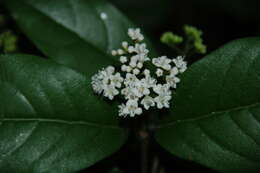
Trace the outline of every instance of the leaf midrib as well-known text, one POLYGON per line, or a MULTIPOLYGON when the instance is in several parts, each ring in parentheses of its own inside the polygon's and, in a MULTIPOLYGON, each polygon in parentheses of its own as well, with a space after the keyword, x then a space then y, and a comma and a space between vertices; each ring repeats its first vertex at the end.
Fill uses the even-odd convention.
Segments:
POLYGON ((201 120, 212 117, 213 116, 222 116, 226 115, 226 113, 230 112, 244 109, 248 109, 254 107, 260 106, 260 102, 257 102, 252 104, 241 106, 239 106, 234 108, 230 108, 225 110, 213 111, 207 114, 200 115, 198 118, 193 118, 182 120, 178 120, 163 124, 158 127, 159 129, 162 128, 167 128, 169 126, 173 126, 173 125, 187 122, 191 122, 201 120))
POLYGON ((60 119, 42 118, 2 118, 1 117, 0 122, 7 122, 11 121, 12 122, 30 122, 47 123, 54 123, 70 125, 78 125, 91 126, 101 128, 119 129, 121 129, 122 128, 110 125, 100 125, 96 123, 92 122, 82 121, 72 121, 60 119))
MULTIPOLYGON (((55 119, 47 118, 6 118, 5 113, 1 113, 2 117, 0 117, 0 122, 9 121, 28 121, 42 122, 57 123, 71 125, 80 125, 91 126, 101 128, 119 129, 120 129, 122 130, 123 129, 117 126, 110 125, 100 124, 93 122, 86 121, 82 120, 78 121, 73 121, 61 119, 53 118, 55 119)), ((30 102, 20 89, 17 88, 14 84, 9 81, 4 81, 4 83, 6 83, 13 87, 14 88, 27 99, 28 103, 32 106, 30 102)), ((34 113, 38 115, 38 113, 34 110, 33 106, 34 113)))

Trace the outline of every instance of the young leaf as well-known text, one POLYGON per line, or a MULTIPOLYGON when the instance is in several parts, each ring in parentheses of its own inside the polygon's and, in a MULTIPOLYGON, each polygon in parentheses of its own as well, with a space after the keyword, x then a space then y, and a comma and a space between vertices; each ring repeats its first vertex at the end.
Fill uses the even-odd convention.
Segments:
POLYGON ((5 3, 20 26, 25 33, 36 45, 44 54, 58 62, 74 68, 90 76, 97 72, 97 70, 114 62, 110 59, 119 60, 110 56, 111 50, 120 47, 122 41, 128 41, 127 31, 129 27, 133 27, 133 25, 115 8, 106 1, 104 0, 6 0, 5 3))
POLYGON ((0 71, 0 139, 0 172, 62 172, 66 173, 75 172, 87 167, 106 157, 117 150, 125 140, 127 134, 123 129, 119 128, 116 108, 112 105, 104 104, 104 101, 92 94, 89 82, 84 76, 70 69, 57 64, 52 61, 39 58, 27 55, 7 55, 5 56, 0 56, 0 63, 5 69, 0 71), (10 78, 4 81, 1 75, 6 75, 10 78))
POLYGON ((193 65, 190 68, 182 77, 182 81, 177 91, 170 116, 162 123, 157 135, 158 142, 171 153, 183 158, 195 161, 219 171, 224 172, 259 172, 260 168, 260 67, 260 38, 248 38, 234 41, 224 46, 193 65))

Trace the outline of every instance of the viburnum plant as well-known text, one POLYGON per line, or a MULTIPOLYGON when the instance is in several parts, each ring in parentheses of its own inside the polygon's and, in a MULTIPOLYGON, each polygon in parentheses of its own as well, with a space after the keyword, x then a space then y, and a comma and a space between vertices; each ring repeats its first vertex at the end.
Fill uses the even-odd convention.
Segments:
MULTIPOLYGON (((156 173, 163 172, 163 164, 158 153, 148 155, 151 138, 170 153, 180 158, 193 161, 220 172, 239 172, 244 173, 259 172, 260 168, 260 59, 260 38, 244 38, 230 42, 195 63, 189 62, 189 58, 196 54, 206 54, 206 47, 203 42, 201 31, 192 26, 184 25, 184 37, 170 32, 164 33, 160 40, 175 51, 175 55, 159 56, 147 37, 114 7, 109 2, 101 0, 4 0, 0 2, 7 8, 21 30, 35 45, 45 58, 26 54, 0 54, 0 172, 7 173, 53 172, 62 173, 72 173, 88 168, 118 151, 127 142, 140 142, 141 160, 141 173, 156 173)), ((5 36, 1 42, 1 47, 5 48, 10 37, 5 36)), ((12 36, 10 43, 17 42, 12 36)), ((119 157, 125 154, 119 152, 119 157)))

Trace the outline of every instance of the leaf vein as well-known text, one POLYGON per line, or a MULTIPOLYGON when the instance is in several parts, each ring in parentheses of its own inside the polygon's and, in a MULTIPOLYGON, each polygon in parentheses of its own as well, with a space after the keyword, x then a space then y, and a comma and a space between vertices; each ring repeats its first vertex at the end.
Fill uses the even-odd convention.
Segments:
POLYGON ((260 123, 260 122, 256 117, 254 113, 248 109, 248 111, 250 114, 259 125, 260 123))
POLYGON ((231 120, 243 134, 249 137, 254 143, 260 147, 260 145, 250 134, 245 131, 247 130, 244 130, 240 124, 234 119, 232 115, 229 116, 231 120))
POLYGON ((48 153, 55 148, 55 145, 56 147, 59 142, 60 144, 60 140, 61 142, 63 138, 64 140, 64 138, 67 134, 66 132, 68 131, 66 130, 67 131, 63 133, 63 134, 59 136, 57 140, 53 143, 42 153, 41 154, 40 156, 31 163, 31 165, 33 168, 35 164, 40 160, 48 153))
POLYGON ((41 123, 41 122, 50 123, 55 123, 71 125, 83 125, 96 127, 101 128, 106 128, 117 129, 121 129, 120 127, 109 125, 98 124, 94 122, 80 121, 74 121, 59 119, 42 118, 3 118, 5 119, 0 119, 0 122, 4 122, 8 121, 13 122, 13 121, 22 122, 29 122, 33 121, 41 123))
MULTIPOLYGON (((217 114, 225 113, 239 110, 244 109, 252 108, 255 107, 260 106, 260 102, 259 102, 252 104, 243 106, 239 106, 237 107, 224 110, 214 111, 213 113, 213 111, 207 114, 202 115, 197 118, 193 118, 181 120, 171 121, 173 122, 166 123, 158 127, 158 128, 162 128, 174 125, 175 124, 177 124, 187 122, 191 122, 199 120, 203 120, 204 119, 209 118, 217 114)), ((224 116, 225 114, 221 115, 217 115, 220 116, 224 116)))
POLYGON ((7 158, 8 157, 9 157, 24 145, 32 135, 34 131, 35 131, 38 126, 38 122, 35 123, 35 124, 31 129, 29 134, 24 141, 14 148, 12 149, 14 150, 9 151, 5 156, 3 160, 7 158))
POLYGON ((254 162, 258 163, 258 161, 253 160, 250 158, 248 158, 240 153, 237 152, 230 149, 229 147, 223 145, 225 144, 222 142, 221 142, 214 137, 215 136, 210 134, 206 131, 208 130, 205 130, 199 123, 197 124, 199 128, 200 128, 202 133, 206 135, 204 136, 207 136, 209 140, 210 140, 218 146, 223 150, 228 152, 232 154, 232 153, 250 162, 254 162))

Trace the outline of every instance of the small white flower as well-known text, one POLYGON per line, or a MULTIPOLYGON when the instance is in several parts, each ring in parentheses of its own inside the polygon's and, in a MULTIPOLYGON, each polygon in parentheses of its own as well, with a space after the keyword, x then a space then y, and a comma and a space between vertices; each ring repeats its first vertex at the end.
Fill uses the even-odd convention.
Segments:
POLYGON ((150 70, 146 69, 145 69, 143 73, 144 73, 145 76, 150 76, 150 70))
POLYGON ((182 72, 186 71, 187 67, 187 63, 188 62, 184 61, 184 57, 182 56, 178 56, 178 57, 172 60, 175 64, 177 68, 178 68, 180 73, 184 73, 182 72))
POLYGON ((123 55, 125 53, 124 50, 120 49, 118 49, 117 52, 118 55, 123 55))
POLYGON ((128 42, 124 41, 122 43, 122 47, 127 50, 128 50, 128 42))
POLYGON ((145 96, 142 100, 141 103, 144 107, 147 111, 150 107, 156 106, 155 105, 155 103, 153 98, 149 96, 145 96))
POLYGON ((132 71, 132 68, 131 67, 126 65, 122 65, 121 68, 122 71, 124 72, 128 72, 128 73, 132 71))
POLYGON ((114 87, 120 88, 122 83, 124 79, 121 77, 120 73, 116 73, 115 75, 111 75, 110 77, 111 85, 116 86, 114 87))
POLYGON ((136 115, 140 115, 142 113, 142 109, 138 107, 138 103, 137 100, 128 100, 126 104, 125 108, 123 112, 127 115, 130 115, 130 117, 134 117, 136 115))
POLYGON ((126 117, 127 115, 126 110, 125 112, 126 108, 126 105, 124 104, 122 104, 118 106, 119 110, 119 116, 126 117))
POLYGON ((143 62, 151 60, 150 59, 149 56, 148 58, 146 54, 137 54, 138 61, 143 62))
POLYGON ((169 90, 170 88, 171 87, 167 84, 162 84, 164 85, 160 84, 157 84, 159 85, 155 85, 153 88, 154 92, 158 94, 159 95, 171 95, 171 91, 169 90))
MULTIPOLYGON (((92 81, 91 83, 94 91, 99 94, 103 93, 104 96, 107 97, 112 100, 116 94, 117 95, 119 93, 115 88, 115 86, 118 86, 120 85, 117 83, 116 82, 114 86, 113 82, 110 79, 114 77, 113 73, 115 72, 115 68, 113 66, 109 66, 104 69, 103 69, 97 73, 97 74, 92 77, 92 81), (111 84, 109 84, 109 81, 111 81, 111 84)), ((118 79, 118 74, 114 76, 117 77, 118 79)), ((120 78, 119 80, 121 80, 120 78)))
POLYGON ((138 80, 137 78, 134 74, 128 73, 127 73, 125 78, 124 83, 126 86, 134 86, 135 82, 139 81, 138 80))
POLYGON ((131 100, 138 99, 138 97, 133 89, 134 88, 127 87, 123 89, 122 88, 121 93, 125 98, 126 99, 130 100, 131 98, 131 100))
POLYGON ((116 86, 110 85, 106 85, 104 88, 103 96, 104 94, 104 96, 110 98, 108 99, 113 100, 114 96, 118 95, 119 93, 119 91, 114 87, 116 86))
POLYGON ((132 69, 129 65, 128 67, 127 65, 126 72, 128 72, 128 73, 132 71, 132 69))
POLYGON ((133 74, 138 75, 140 72, 140 70, 136 68, 133 70, 133 74))
POLYGON ((113 74, 115 69, 113 68, 115 67, 109 66, 107 68, 103 68, 101 71, 100 70, 96 76, 94 75, 92 79, 93 81, 95 77, 96 79, 97 80, 101 80, 102 82, 102 84, 106 85, 108 84, 110 75, 111 75, 113 74))
POLYGON ((169 108, 169 102, 171 99, 171 95, 170 86, 167 84, 161 85, 163 84, 159 84, 155 86, 154 85, 153 91, 154 89, 154 92, 158 94, 158 96, 154 98, 154 100, 157 104, 157 108, 160 109, 162 109, 164 107, 169 108))
POLYGON ((170 75, 172 76, 176 76, 179 72, 177 67, 173 67, 170 71, 170 75))
POLYGON ((160 95, 156 97, 155 97, 154 101, 156 102, 157 106, 158 109, 162 109, 163 107, 168 108, 169 108, 169 103, 170 105, 169 101, 171 100, 171 96, 169 95, 160 95))
POLYGON ((151 60, 146 56, 148 55, 142 54, 137 54, 131 57, 131 61, 134 61, 135 63, 139 62, 143 63, 143 62, 151 60))
POLYGON ((92 87, 95 93, 100 94, 101 94, 103 90, 103 86, 101 81, 98 81, 90 83, 92 84, 92 87))
POLYGON ((173 75, 167 75, 166 78, 167 85, 168 83, 172 88, 176 88, 178 82, 179 84, 180 80, 178 77, 177 77, 173 75))
POLYGON ((159 77, 163 76, 163 70, 159 69, 156 70, 156 75, 159 77))
POLYGON ((171 64, 170 66, 171 60, 165 56, 160 56, 162 57, 154 58, 153 57, 152 62, 155 66, 160 67, 166 70, 170 70, 171 68, 171 64))
POLYGON ((144 96, 145 95, 149 95, 150 93, 149 87, 145 81, 141 80, 142 81, 138 80, 134 83, 134 85, 133 90, 136 96, 140 98, 144 96))
POLYGON ((129 54, 130 53, 134 53, 135 52, 135 48, 133 46, 129 46, 128 49, 129 54))
POLYGON ((147 50, 146 48, 146 44, 144 43, 141 44, 137 43, 136 42, 135 47, 134 49, 137 54, 142 54, 147 55, 149 52, 148 48, 147 50))
POLYGON ((95 93, 100 94, 102 93, 103 89, 103 84, 102 77, 100 80, 100 73, 95 74, 93 77, 92 75, 92 80, 91 85, 92 83, 92 87, 95 93))
POLYGON ((135 68, 137 65, 137 61, 135 56, 133 56, 132 58, 131 56, 131 60, 129 64, 132 68, 135 68))
POLYGON ((101 19, 106 20, 107 18, 107 14, 103 12, 100 14, 101 19))
POLYGON ((129 93, 129 87, 125 87, 127 88, 123 88, 121 91, 121 94, 125 96, 127 96, 129 93))
POLYGON ((116 56, 117 55, 117 51, 116 50, 112 50, 111 52, 112 56, 116 56))
POLYGON ((151 88, 155 86, 157 82, 156 79, 152 78, 150 75, 146 75, 148 76, 144 76, 146 77, 140 80, 144 83, 145 83, 146 87, 151 88))
POLYGON ((108 66, 105 70, 105 73, 106 71, 107 75, 110 75, 114 73, 115 72, 115 68, 112 66, 108 66))
POLYGON ((135 62, 136 64, 138 62, 140 58, 139 55, 135 55, 131 57, 131 61, 135 62))
POLYGON ((128 30, 128 34, 131 39, 134 40, 141 41, 145 38, 144 37, 140 32, 140 30, 138 27, 137 29, 129 28, 128 30))
POLYGON ((180 68, 179 69, 180 73, 182 73, 186 71, 187 70, 187 66, 185 65, 184 65, 180 68))
POLYGON ((130 88, 129 87, 125 87, 127 88, 124 88, 121 90, 121 94, 125 96, 125 98, 130 99, 129 94, 130 96, 130 88))
POLYGON ((120 56, 120 62, 122 63, 126 63, 127 61, 127 57, 125 56, 120 56))
POLYGON ((143 66, 143 62, 139 62, 137 65, 137 66, 140 70, 143 66))
POLYGON ((126 72, 127 68, 127 65, 122 65, 121 67, 121 71, 126 72))

